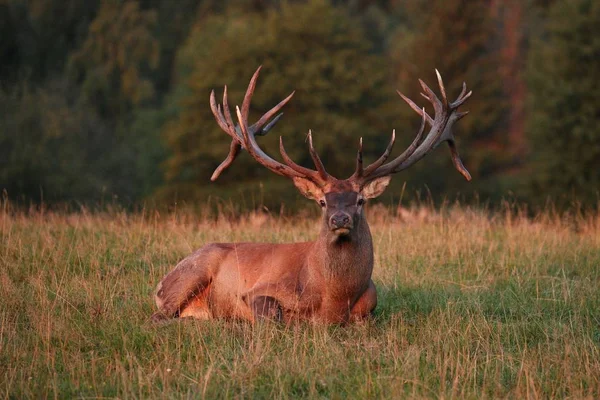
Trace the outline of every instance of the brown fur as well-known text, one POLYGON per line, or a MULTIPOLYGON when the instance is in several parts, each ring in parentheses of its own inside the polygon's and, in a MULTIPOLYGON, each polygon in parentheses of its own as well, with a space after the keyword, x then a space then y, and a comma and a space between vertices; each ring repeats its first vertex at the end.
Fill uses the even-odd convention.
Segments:
MULTIPOLYGON (((280 244, 256 243, 214 243, 206 245, 181 261, 157 286, 156 301, 159 311, 152 316, 154 320, 177 317, 192 317, 201 319, 220 318, 238 318, 254 321, 258 318, 271 318, 288 322, 300 319, 329 323, 342 323, 368 317, 376 307, 376 292, 371 277, 373 266, 373 249, 370 231, 361 206, 357 204, 360 193, 354 191, 340 192, 335 190, 326 194, 319 188, 310 187, 310 192, 329 204, 324 208, 320 234, 317 240, 311 242, 280 244), (351 228, 346 236, 336 234, 330 222, 331 216, 341 212, 351 216, 351 228)), ((347 183, 338 188, 347 190, 347 183)))

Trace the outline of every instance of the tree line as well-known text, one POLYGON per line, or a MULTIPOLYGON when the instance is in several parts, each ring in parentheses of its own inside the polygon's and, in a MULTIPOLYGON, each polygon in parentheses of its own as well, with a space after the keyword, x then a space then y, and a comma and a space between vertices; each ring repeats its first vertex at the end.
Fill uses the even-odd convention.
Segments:
POLYGON ((227 84, 231 104, 239 104, 252 73, 261 64, 263 69, 250 112, 256 118, 295 89, 296 93, 273 132, 259 139, 263 147, 276 156, 279 136, 283 136, 290 155, 301 164, 311 166, 305 140, 308 129, 312 129, 316 145, 330 173, 343 178, 352 172, 359 137, 363 137, 366 162, 380 156, 395 127, 398 138, 396 151, 411 142, 421 120, 395 93, 397 88, 421 105, 418 78, 435 85, 434 67, 442 73, 451 97, 465 81, 475 94, 465 107, 471 114, 457 125, 456 135, 463 160, 474 177, 468 184, 453 169, 446 149, 441 148, 394 181, 384 201, 397 201, 401 193, 430 192, 437 198, 496 202, 507 195, 539 206, 549 200, 563 206, 575 201, 592 206, 597 204, 600 179, 600 4, 592 0, 417 0, 404 3, 392 0, 186 0, 158 2, 149 0, 4 0, 0 6, 0 186, 11 198, 48 203, 116 201, 128 205, 152 202, 159 204, 202 203, 210 199, 245 199, 247 207, 279 207, 282 201, 294 208, 297 194, 284 179, 276 178, 244 153, 216 184, 208 178, 227 153, 229 138, 217 127, 207 101, 213 88, 219 97, 227 84))

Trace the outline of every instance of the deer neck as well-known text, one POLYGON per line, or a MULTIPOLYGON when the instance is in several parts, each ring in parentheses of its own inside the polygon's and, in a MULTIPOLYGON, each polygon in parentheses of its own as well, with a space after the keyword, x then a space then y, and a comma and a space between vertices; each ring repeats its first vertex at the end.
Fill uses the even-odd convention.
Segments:
POLYGON ((353 283, 351 282, 361 283, 366 279, 370 279, 373 266, 373 247, 371 233, 366 219, 363 217, 358 222, 354 228, 348 236, 338 237, 330 231, 325 222, 322 225, 319 237, 315 242, 310 255, 310 262, 311 268, 316 268, 321 276, 329 280, 339 281, 342 278, 344 282, 353 283))

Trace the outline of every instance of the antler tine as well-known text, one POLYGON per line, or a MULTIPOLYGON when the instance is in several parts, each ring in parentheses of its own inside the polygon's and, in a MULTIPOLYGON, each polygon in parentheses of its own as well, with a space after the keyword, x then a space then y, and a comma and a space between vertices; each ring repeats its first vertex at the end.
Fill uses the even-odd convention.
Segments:
POLYGON ((251 131, 255 132, 255 134, 262 135, 266 134, 271 127, 278 121, 282 114, 277 116, 263 129, 261 129, 264 124, 268 121, 284 106, 285 106, 294 95, 296 91, 294 91, 266 113, 254 124, 250 128, 251 131))
POLYGON ((461 105, 469 98, 470 98, 473 92, 471 91, 470 91, 462 96, 459 96, 451 105, 452 108, 457 108, 461 105))
POLYGON ((239 108, 239 106, 236 106, 236 113, 240 128, 242 135, 243 142, 244 146, 249 153, 253 156, 255 156, 255 149, 252 149, 250 145, 250 135, 248 131, 247 125, 243 122, 243 117, 239 108))
POLYGON ((304 167, 294 162, 288 154, 283 144, 283 139, 280 135, 280 143, 279 150, 280 148, 280 153, 284 161, 287 165, 289 167, 293 170, 298 174, 302 176, 312 180, 318 183, 322 183, 320 176, 317 172, 310 169, 304 167))
MULTIPOLYGON (((466 82, 463 82, 461 92, 457 98, 457 100, 461 99, 464 95, 465 96, 467 88, 466 86, 466 82)), ((456 101, 452 103, 451 106, 453 106, 456 101)))
POLYGON ((443 105, 447 107, 448 105, 448 101, 447 99, 445 87, 441 76, 438 70, 436 68, 435 70, 442 98, 443 104, 443 105))
POLYGON ((357 154, 356 165, 356 169, 354 175, 353 173, 353 177, 359 178, 363 176, 364 172, 363 167, 363 140, 362 136, 359 140, 359 145, 357 154))
MULTIPOLYGON (((248 129, 251 134, 262 136, 268 133, 268 132, 279 120, 283 114, 282 112, 277 116, 263 128, 263 125, 268 121, 292 98, 296 91, 294 91, 275 106, 261 117, 255 124, 251 125, 248 129)), ((245 94, 241 110, 244 121, 247 125, 251 101, 259 74, 263 66, 259 66, 252 77, 245 94)))
POLYGON ((230 149, 228 154, 225 160, 216 168, 211 177, 211 181, 216 181, 222 172, 232 164, 235 159, 239 154, 242 148, 240 143, 235 140, 231 140, 230 149))
POLYGON ((217 105, 216 101, 215 96, 214 90, 211 90, 210 99, 210 106, 213 114, 220 128, 228 133, 228 127, 220 108, 220 105, 217 105))
MULTIPOLYGON (((406 103, 416 112, 420 115, 422 115, 424 109, 423 109, 419 107, 411 100, 399 91, 397 89, 397 92, 406 103)), ((433 125, 433 120, 425 111, 425 116, 427 120, 430 125, 433 125)), ((425 95, 421 93, 421 96, 422 94, 425 98, 425 95)))
MULTIPOLYGON (((423 135, 426 122, 430 118, 424 108, 417 111, 422 117, 421 125, 417 134, 408 148, 398 157, 393 161, 399 160, 401 162, 412 155, 417 148, 420 141, 423 135)), ((365 169, 364 176, 368 177, 384 163, 390 155, 395 139, 395 131, 393 129, 392 138, 385 151, 379 159, 365 169)), ((398 92, 409 104, 413 103, 399 92, 398 92)))
MULTIPOLYGON (((284 113, 280 113, 271 121, 263 128, 259 130, 255 133, 255 136, 262 136, 266 135, 275 124, 280 120, 284 113)), ((250 127, 250 129, 254 128, 256 124, 250 127)))
POLYGON ((251 101, 255 88, 257 79, 261 70, 262 66, 259 66, 253 75, 250 81, 243 100, 241 112, 245 123, 247 124, 248 120, 250 105, 251 101))
POLYGON ((310 129, 308 133, 309 148, 309 152, 319 175, 323 180, 327 180, 328 175, 322 162, 318 154, 314 148, 313 144, 312 133, 310 129))
POLYGON ((419 82, 422 88, 425 93, 421 93, 422 96, 432 103, 436 116, 437 114, 442 112, 444 104, 442 103, 433 91, 423 80, 419 79, 419 82))
POLYGON ((367 167, 364 171, 364 176, 368 176, 374 171, 382 165, 389 157, 393 148, 395 141, 396 134, 394 129, 392 133, 391 139, 383 154, 380 157, 380 158, 367 167))
MULTIPOLYGON (((416 150, 423 135, 427 119, 426 118, 427 114, 423 108, 421 111, 422 121, 418 133, 409 146, 401 155, 396 158, 393 162, 400 162, 400 163, 410 157, 416 150)), ((369 177, 371 173, 381 166, 389 156, 392 147, 395 139, 395 131, 394 129, 391 141, 383 155, 376 162, 369 166, 365 172, 365 177, 369 177)))
POLYGON ((285 163, 291 168, 300 173, 305 174, 305 175, 310 173, 311 171, 310 170, 295 163, 288 154, 284 147, 282 135, 281 137, 280 135, 279 146, 280 153, 285 163))
POLYGON ((424 108, 422 110, 422 121, 418 132, 416 136, 413 140, 410 145, 397 159, 400 163, 405 160, 413 154, 417 149, 423 135, 426 124, 427 119, 426 118, 427 114, 424 108))
POLYGON ((469 111, 465 111, 463 112, 457 112, 456 115, 456 119, 459 120, 463 118, 464 117, 469 114, 469 111))
MULTIPOLYGON (((261 117, 256 123, 248 127, 248 130, 251 135, 263 136, 277 123, 283 114, 281 113, 271 120, 272 117, 284 106, 288 103, 295 93, 294 91, 261 117), (271 121, 265 126, 264 126, 270 119, 271 121)), ((258 77, 262 66, 259 66, 253 75, 246 91, 243 102, 241 111, 245 124, 247 125, 248 121, 250 106, 258 77)), ((223 99, 224 107, 227 110, 225 116, 226 121, 233 124, 227 101, 227 86, 225 86, 223 99)), ((236 130, 236 134, 239 138, 239 134, 236 130)))
POLYGON ((452 162, 455 167, 465 178, 468 182, 472 179, 471 175, 467 169, 466 169, 461 160, 454 140, 448 140, 448 144, 450 149, 452 162))
POLYGON ((234 137, 239 137, 235 129, 235 124, 232 118, 232 117, 228 103, 227 85, 224 86, 223 99, 223 110, 225 118, 225 120, 227 123, 229 127, 230 134, 234 137))

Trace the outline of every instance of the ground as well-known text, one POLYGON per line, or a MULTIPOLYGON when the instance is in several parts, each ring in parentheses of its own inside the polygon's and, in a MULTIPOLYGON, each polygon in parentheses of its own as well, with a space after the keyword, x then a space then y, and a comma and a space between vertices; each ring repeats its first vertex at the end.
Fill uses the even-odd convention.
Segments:
POLYGON ((370 323, 340 327, 300 325, 288 327, 270 323, 254 325, 236 321, 180 321, 158 326, 148 323, 154 308, 152 293, 159 280, 177 261, 205 243, 215 241, 268 241, 279 242, 309 240, 319 232, 315 218, 244 217, 240 219, 197 217, 190 213, 162 215, 158 213, 19 213, 5 209, 0 216, 0 396, 20 398, 60 397, 208 398, 223 397, 264 398, 370 398, 425 397, 470 398, 493 397, 526 398, 600 397, 600 219, 599 215, 558 218, 547 214, 528 219, 515 212, 486 212, 461 208, 450 209, 410 213, 373 209, 368 213, 375 244, 374 280, 380 297, 375 317, 370 323))

